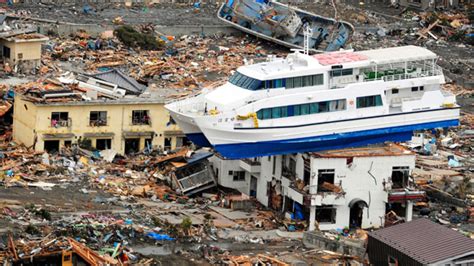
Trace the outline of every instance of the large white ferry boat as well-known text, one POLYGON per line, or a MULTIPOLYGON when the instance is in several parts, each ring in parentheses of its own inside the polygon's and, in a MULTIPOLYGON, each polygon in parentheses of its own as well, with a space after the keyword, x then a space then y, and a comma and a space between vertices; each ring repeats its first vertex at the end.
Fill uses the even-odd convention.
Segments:
POLYGON ((359 146, 387 141, 405 141, 411 138, 413 131, 454 126, 459 124, 459 107, 456 103, 455 96, 440 89, 445 80, 441 67, 436 64, 437 56, 429 50, 415 46, 400 47, 354 52, 344 51, 313 55, 300 51, 290 54, 285 58, 270 58, 267 62, 239 67, 226 84, 193 97, 165 105, 190 140, 201 146, 211 146, 225 157, 234 159, 359 146))

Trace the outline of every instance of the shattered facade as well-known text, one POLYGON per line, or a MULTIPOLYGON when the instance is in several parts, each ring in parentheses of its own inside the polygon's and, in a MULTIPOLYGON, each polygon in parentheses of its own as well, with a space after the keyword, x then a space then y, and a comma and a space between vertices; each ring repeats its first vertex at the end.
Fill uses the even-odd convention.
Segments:
POLYGON ((258 201, 264 205, 285 213, 289 216, 293 215, 297 212, 301 212, 308 223, 309 230, 333 230, 346 227, 376 228, 384 226, 386 213, 390 205, 398 205, 398 212, 404 211, 398 215, 405 216, 407 220, 411 220, 413 203, 424 198, 424 193, 414 188, 413 183, 410 179, 410 174, 415 165, 415 154, 398 145, 391 144, 383 147, 374 147, 323 152, 264 157, 252 160, 226 160, 216 155, 211 160, 220 185, 237 189, 242 192, 256 197, 258 201))
POLYGON ((40 66, 41 65, 42 45, 44 43, 50 38, 39 34, 26 34, 24 35, 15 36, 4 38, 0 38, 0 44, 1 54, 4 61, 10 64, 11 67, 16 69, 21 72, 30 71, 40 66))

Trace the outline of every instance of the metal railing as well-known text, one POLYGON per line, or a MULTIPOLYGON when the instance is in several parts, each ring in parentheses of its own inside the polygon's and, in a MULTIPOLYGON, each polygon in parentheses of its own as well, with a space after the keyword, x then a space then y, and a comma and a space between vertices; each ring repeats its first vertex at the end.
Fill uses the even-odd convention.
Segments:
POLYGON ((51 122, 50 127, 54 128, 67 127, 71 127, 72 125, 72 121, 69 117, 67 120, 56 120, 52 119, 51 122))
POLYGON ((107 120, 90 120, 89 126, 90 125, 92 127, 108 126, 107 125, 107 120))
POLYGON ((366 82, 380 80, 387 81, 385 82, 392 81, 410 79, 424 77, 435 76, 442 75, 443 73, 442 68, 438 66, 437 66, 433 68, 420 71, 419 72, 417 71, 409 73, 403 73, 387 75, 384 75, 380 77, 370 78, 365 78, 364 76, 363 82, 366 82))

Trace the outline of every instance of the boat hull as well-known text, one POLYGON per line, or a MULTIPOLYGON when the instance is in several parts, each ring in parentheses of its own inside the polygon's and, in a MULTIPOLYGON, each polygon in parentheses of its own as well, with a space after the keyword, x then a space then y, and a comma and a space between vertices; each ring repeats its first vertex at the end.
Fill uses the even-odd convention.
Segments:
MULTIPOLYGON (((229 13, 224 11, 225 7, 231 10, 233 9, 228 7, 225 2, 218 10, 217 17, 223 22, 237 29, 260 38, 270 41, 289 48, 302 49, 304 48, 304 40, 302 35, 292 38, 276 38, 272 36, 275 33, 269 33, 262 29, 260 29, 254 25, 249 25, 249 21, 240 19, 240 24, 245 24, 248 26, 246 27, 235 22, 228 18, 229 13)), ((300 17, 308 17, 315 21, 327 23, 327 26, 340 24, 346 29, 337 33, 331 33, 331 36, 336 36, 333 40, 329 40, 329 45, 323 49, 315 49, 310 47, 310 50, 314 52, 335 51, 350 43, 355 28, 349 23, 344 21, 339 22, 332 19, 316 15, 297 8, 291 7, 300 17)), ((276 2, 271 3, 278 6, 284 6, 283 4, 276 2)), ((312 30, 316 30, 316 28, 312 30)))
POLYGON ((320 150, 353 147, 390 141, 396 142, 409 140, 415 130, 424 130, 457 126, 459 122, 459 107, 453 108, 442 108, 404 113, 396 113, 364 117, 355 117, 342 120, 322 121, 300 125, 287 125, 280 123, 267 127, 234 127, 229 123, 219 123, 220 117, 213 119, 208 117, 196 120, 201 129, 216 150, 227 158, 247 158, 299 152, 308 152, 320 150))
POLYGON ((382 143, 386 141, 400 142, 410 140, 414 131, 438 128, 445 128, 459 125, 459 119, 450 120, 410 125, 375 129, 344 133, 340 133, 318 136, 284 140, 265 141, 250 143, 222 144, 214 146, 215 150, 225 157, 231 159, 237 159, 293 153, 347 148, 352 147, 358 147, 373 144, 382 143))
POLYGON ((192 116, 181 113, 176 110, 176 106, 173 104, 169 104, 164 107, 168 109, 169 113, 173 119, 178 125, 188 139, 196 145, 202 147, 213 147, 209 141, 205 136, 199 127, 196 125, 192 116))

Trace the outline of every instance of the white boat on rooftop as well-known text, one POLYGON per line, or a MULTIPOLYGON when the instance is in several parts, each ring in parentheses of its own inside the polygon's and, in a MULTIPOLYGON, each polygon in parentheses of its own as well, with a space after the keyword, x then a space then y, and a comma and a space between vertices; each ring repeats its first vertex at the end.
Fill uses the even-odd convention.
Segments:
POLYGON ((270 58, 267 62, 239 67, 227 83, 211 91, 185 100, 172 103, 166 106, 174 119, 186 133, 210 144, 226 158, 243 158, 360 146, 387 141, 404 141, 411 138, 413 131, 454 126, 459 124, 459 107, 456 103, 455 96, 440 89, 445 82, 442 70, 436 63, 437 55, 425 48, 414 46, 405 46, 356 52, 343 51, 312 55, 298 50, 284 58, 270 58))

